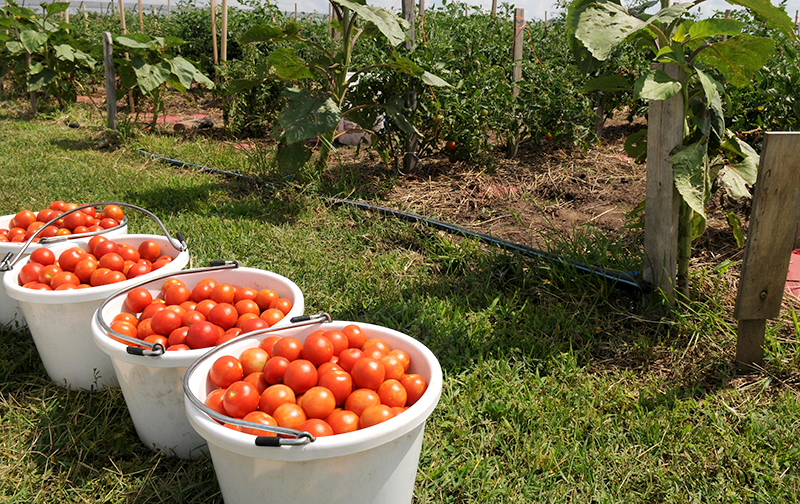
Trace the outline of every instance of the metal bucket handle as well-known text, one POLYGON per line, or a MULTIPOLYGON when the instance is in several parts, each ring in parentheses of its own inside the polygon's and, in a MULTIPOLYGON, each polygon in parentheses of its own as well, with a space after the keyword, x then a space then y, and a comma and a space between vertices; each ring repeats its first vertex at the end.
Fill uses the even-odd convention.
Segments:
MULTIPOLYGON (((191 364, 185 373, 183 383, 184 393, 193 405, 212 418, 221 422, 275 433, 280 437, 266 436, 256 436, 255 441, 255 446, 286 446, 303 445, 315 441, 315 437, 308 432, 283 427, 266 425, 250 422, 220 414, 207 406, 191 392, 189 385, 189 377, 200 364, 211 357, 213 352, 208 352, 191 364)), ((272 327, 246 333, 236 337, 216 347, 216 349, 222 349, 244 339, 263 334, 276 332, 321 323, 329 323, 333 321, 328 313, 321 313, 316 315, 303 315, 291 318, 290 325, 278 327, 272 327)))
MULTIPOLYGON (((12 269, 16 263, 20 260, 24 253, 36 237, 43 232, 45 228, 61 219, 65 216, 90 207, 114 205, 134 209, 139 211, 147 215, 155 220, 172 246, 176 249, 182 252, 188 249, 186 242, 180 233, 176 233, 176 238, 172 237, 158 217, 151 212, 142 208, 131 204, 120 202, 97 202, 82 205, 63 213, 47 222, 36 231, 24 244, 15 257, 11 258, 13 254, 9 251, 0 263, 0 271, 7 271, 12 269)), ((112 228, 84 233, 47 237, 40 239, 40 244, 47 244, 54 243, 101 234, 115 230, 127 224, 128 218, 126 214, 121 223, 112 228)))

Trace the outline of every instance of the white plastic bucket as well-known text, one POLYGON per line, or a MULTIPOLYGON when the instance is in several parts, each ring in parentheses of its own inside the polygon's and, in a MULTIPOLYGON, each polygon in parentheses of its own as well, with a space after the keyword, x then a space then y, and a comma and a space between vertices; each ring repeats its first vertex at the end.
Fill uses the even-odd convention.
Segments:
MULTIPOLYGON (((184 405, 183 378, 188 367, 211 348, 180 351, 166 352, 158 356, 133 355, 129 353, 125 344, 111 339, 97 320, 100 316, 109 327, 114 316, 123 310, 127 291, 117 293, 107 300, 92 319, 92 333, 97 346, 110 357, 138 436, 145 445, 152 449, 169 453, 185 459, 207 454, 205 441, 189 424, 184 405)), ((191 290, 202 278, 209 278, 239 286, 246 286, 261 289, 269 288, 293 303, 291 311, 273 327, 288 325, 290 318, 304 314, 304 297, 298 286, 287 278, 272 272, 252 268, 240 267, 235 269, 189 270, 142 285, 156 298, 166 278, 179 277, 191 290)))
MULTIPOLYGON (((123 242, 135 247, 146 240, 152 240, 159 244, 163 255, 170 255, 174 259, 158 270, 123 282, 84 289, 60 291, 46 291, 23 288, 18 284, 18 276, 26 261, 20 261, 3 275, 3 284, 9 296, 18 301, 41 359, 48 374, 53 381, 67 388, 89 390, 118 385, 110 358, 96 346, 92 337, 90 325, 94 313, 99 305, 112 294, 128 286, 167 272, 181 270, 189 261, 189 250, 178 250, 168 238, 156 235, 134 234, 125 236, 123 242)), ((50 248, 57 254, 77 245, 86 249, 86 244, 64 243, 50 248)))
MULTIPOLYGON (((315 504, 321 502, 360 504, 407 504, 411 502, 426 421, 438 402, 442 388, 442 371, 437 359, 425 346, 405 334, 379 326, 355 322, 369 336, 383 339, 394 349, 401 349, 409 354, 411 361, 409 372, 422 375, 429 384, 425 394, 407 410, 383 423, 349 433, 319 438, 307 444, 295 446, 256 446, 254 436, 238 432, 223 426, 200 410, 189 398, 188 393, 201 401, 215 388, 207 376, 213 362, 222 355, 240 355, 244 349, 256 346, 265 336, 248 337, 212 351, 188 373, 185 380, 187 414, 193 427, 206 439, 224 501, 228 504, 269 504, 274 503, 315 504)), ((308 334, 317 329, 340 329, 354 322, 333 321, 304 327, 291 327, 272 334, 298 337, 302 342, 308 334)))
MULTIPOLYGON (((21 326, 25 324, 25 321, 18 303, 15 299, 9 297, 4 288, 0 284, 0 325, 6 325, 15 321, 21 326)), ((0 260, 10 253, 15 257, 23 250, 24 242, 20 243, 0 242, 0 260)), ((125 222, 119 226, 112 228, 105 232, 97 233, 110 238, 127 234, 127 219, 125 222)), ((25 249, 23 256, 20 261, 37 249, 46 247, 51 248, 58 244, 45 245, 37 243, 30 243, 25 249)), ((5 215, 0 217, 0 229, 8 229, 9 224, 14 215, 5 215)), ((89 238, 76 238, 72 243, 87 243, 89 238)))

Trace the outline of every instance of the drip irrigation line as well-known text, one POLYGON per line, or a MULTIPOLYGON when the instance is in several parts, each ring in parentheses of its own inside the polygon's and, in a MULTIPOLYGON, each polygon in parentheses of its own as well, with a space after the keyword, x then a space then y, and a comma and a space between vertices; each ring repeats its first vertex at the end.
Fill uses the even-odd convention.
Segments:
MULTIPOLYGON (((556 254, 513 242, 484 233, 471 230, 435 219, 415 214, 368 203, 332 197, 319 197, 336 205, 346 205, 387 215, 406 221, 423 224, 448 233, 476 239, 483 243, 495 246, 530 257, 570 266, 581 272, 595 274, 606 279, 617 283, 622 287, 647 292, 653 288, 649 283, 642 280, 636 271, 626 272, 600 267, 556 254)), ((277 189, 278 185, 251 176, 187 162, 158 155, 140 149, 138 152, 143 155, 179 167, 189 167, 196 168, 204 172, 218 174, 250 181, 260 186, 265 186, 277 189)))

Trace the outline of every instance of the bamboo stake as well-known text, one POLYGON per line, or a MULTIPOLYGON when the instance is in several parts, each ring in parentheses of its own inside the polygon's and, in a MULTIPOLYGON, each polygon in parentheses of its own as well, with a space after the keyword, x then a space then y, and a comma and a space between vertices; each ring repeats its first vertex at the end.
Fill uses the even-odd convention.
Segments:
POLYGON ((222 61, 227 61, 227 40, 228 24, 227 20, 228 8, 228 0, 222 0, 222 15, 221 23, 222 21, 221 36, 221 57, 222 61))
MULTIPOLYGON (((512 95, 515 102, 519 94, 519 87, 518 83, 522 77, 523 37, 523 31, 525 23, 524 18, 524 9, 516 8, 514 14, 514 34, 512 50, 513 56, 513 65, 512 74, 514 83, 512 89, 512 95)), ((519 127, 515 133, 513 142, 508 145, 507 157, 512 158, 517 155, 520 138, 519 127)))
POLYGON ((216 0, 210 0, 211 12, 211 24, 212 36, 213 58, 214 64, 217 65, 219 64, 218 46, 217 42, 216 19, 216 0))
POLYGON ((144 34, 143 8, 142 10, 142 0, 138 0, 138 11, 140 27, 140 32, 144 34))

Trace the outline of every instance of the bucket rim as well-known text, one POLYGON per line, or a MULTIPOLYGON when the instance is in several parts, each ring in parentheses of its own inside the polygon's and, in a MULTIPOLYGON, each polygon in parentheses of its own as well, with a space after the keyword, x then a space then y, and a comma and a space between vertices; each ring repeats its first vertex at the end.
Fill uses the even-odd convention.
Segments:
MULTIPOLYGON (((131 241, 139 241, 152 240, 158 242, 164 252, 164 245, 169 246, 166 250, 169 255, 173 255, 173 260, 160 269, 135 278, 116 283, 84 289, 59 291, 43 291, 24 288, 18 284, 17 278, 22 267, 27 263, 20 261, 11 269, 3 273, 2 282, 9 297, 21 302, 44 304, 62 304, 74 302, 94 301, 107 298, 111 294, 132 284, 146 279, 148 275, 157 275, 172 271, 178 272, 189 263, 189 253, 188 249, 181 251, 175 248, 167 238, 161 235, 141 234, 126 234, 120 236, 120 240, 131 241)), ((77 246, 84 248, 88 245, 88 241, 81 240, 80 242, 63 242, 49 248, 55 252, 61 252, 77 246)))
MULTIPOLYGON (((187 388, 196 395, 205 382, 202 374, 207 372, 213 362, 213 353, 227 355, 261 341, 265 336, 245 337, 230 346, 215 350, 202 357, 208 361, 186 373, 184 389, 186 412, 191 424, 209 444, 224 445, 226 449, 254 458, 281 461, 303 461, 344 456, 360 452, 395 440, 424 424, 437 405, 442 393, 443 377, 441 366, 433 353, 421 342, 397 330, 373 324, 355 321, 334 320, 327 323, 318 323, 319 328, 339 329, 350 324, 355 324, 367 332, 380 333, 380 337, 388 337, 392 340, 391 347, 404 349, 413 348, 415 352, 422 356, 429 375, 427 390, 417 402, 402 413, 382 423, 353 432, 317 438, 312 442, 295 446, 266 447, 256 446, 254 436, 235 431, 223 426, 196 407, 185 393, 187 388)), ((302 328, 307 334, 315 330, 315 324, 302 328)), ((412 358, 414 370, 423 365, 412 358)), ((296 331, 301 328, 282 328, 288 331, 296 331)))

